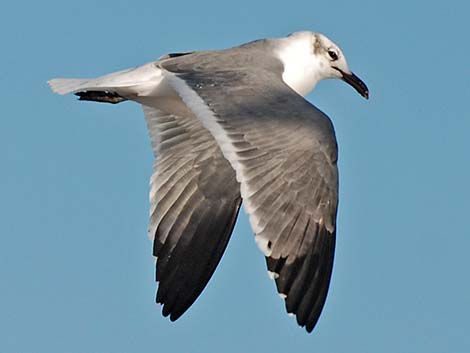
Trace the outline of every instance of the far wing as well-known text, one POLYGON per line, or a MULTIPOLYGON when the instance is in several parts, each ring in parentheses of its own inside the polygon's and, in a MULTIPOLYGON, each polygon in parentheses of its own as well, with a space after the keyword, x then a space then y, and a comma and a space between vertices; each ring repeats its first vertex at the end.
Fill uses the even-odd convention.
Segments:
POLYGON ((157 258, 156 269, 156 279, 159 283, 156 302, 163 304, 163 316, 169 315, 172 321, 178 319, 193 303, 205 287, 221 258, 228 242, 236 220, 241 201, 238 184, 235 178, 235 172, 222 154, 214 139, 193 114, 176 98, 168 98, 160 101, 149 101, 143 107, 156 158, 151 183, 150 199, 151 203, 149 234, 154 240, 154 254, 157 258))
POLYGON ((276 280, 278 292, 285 299, 287 311, 296 315, 298 324, 312 331, 319 317, 325 301, 332 271, 336 230, 335 223, 338 199, 337 148, 334 130, 328 117, 284 84, 278 67, 255 66, 257 70, 247 67, 233 69, 221 53, 212 64, 210 58, 197 58, 198 64, 191 63, 186 57, 162 64, 163 73, 188 106, 211 132, 219 144, 223 153, 236 171, 246 209, 259 246, 266 256, 268 269, 276 280))

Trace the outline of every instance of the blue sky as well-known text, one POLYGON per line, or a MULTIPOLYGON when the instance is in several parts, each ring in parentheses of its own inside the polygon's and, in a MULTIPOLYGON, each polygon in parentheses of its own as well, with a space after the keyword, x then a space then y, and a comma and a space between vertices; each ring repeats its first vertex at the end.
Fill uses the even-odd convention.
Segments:
POLYGON ((0 294, 0 352, 278 352, 428 352, 469 352, 470 283, 468 279, 470 238, 469 211, 470 189, 469 116, 470 78, 468 27, 469 2, 459 1, 291 1, 277 4, 271 1, 203 2, 85 1, 6 2, 0 14, 0 83, 2 107, 0 137, 3 167, 0 176, 0 294), (266 273, 263 256, 257 249, 245 215, 241 214, 224 258, 207 288, 189 311, 174 324, 163 318, 154 302, 155 284, 151 244, 146 235, 148 207, 148 181, 152 167, 152 155, 141 109, 135 104, 106 105, 79 103, 72 97, 52 95, 45 82, 50 78, 95 76, 149 62, 168 52, 230 47, 257 38, 282 36, 302 28, 322 32, 340 44, 353 71, 369 85, 372 99, 366 101, 341 81, 322 82, 308 98, 334 120, 340 152, 340 202, 337 247, 333 277, 326 306, 314 332, 309 335, 285 314, 283 305, 266 273))

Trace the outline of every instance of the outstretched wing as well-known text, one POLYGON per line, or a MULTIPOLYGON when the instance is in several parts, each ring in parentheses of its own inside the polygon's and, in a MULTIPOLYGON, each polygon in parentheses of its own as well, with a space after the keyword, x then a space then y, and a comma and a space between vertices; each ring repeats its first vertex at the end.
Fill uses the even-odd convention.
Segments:
MULTIPOLYGON (((196 117, 177 96, 165 95, 165 85, 160 86, 162 79, 161 71, 153 62, 137 68, 126 70, 93 79, 55 79, 48 82, 56 93, 63 94, 74 92, 83 100, 116 103, 129 99, 135 100, 143 105, 153 149, 156 159, 152 176, 150 197, 151 205, 149 235, 154 241, 154 254, 157 258, 156 279, 159 283, 157 302, 163 304, 163 314, 174 321, 187 310, 200 294, 211 277, 224 252, 234 226, 241 202, 239 187, 235 177, 235 172, 223 156, 217 143, 196 117)), ((187 54, 170 54, 167 58, 182 57, 187 54)))
POLYGON ((234 170, 223 156, 215 140, 186 106, 176 97, 169 97, 159 100, 149 100, 143 106, 155 156, 154 172, 151 178, 150 200, 151 204, 149 234, 154 240, 154 254, 157 258, 156 267, 156 279, 159 283, 156 301, 163 304, 163 316, 169 315, 172 321, 178 319, 192 304, 206 286, 222 256, 232 232, 240 206, 241 200, 234 170))
POLYGON ((246 59, 247 65, 242 67, 243 49, 239 49, 236 68, 230 66, 234 59, 224 61, 224 52, 213 53, 209 56, 189 56, 162 63, 163 74, 187 105, 216 139, 224 155, 234 168, 241 187, 241 193, 257 243, 266 257, 268 269, 276 281, 278 292, 285 300, 287 311, 296 315, 298 324, 312 331, 318 319, 325 302, 332 270, 335 242, 335 223, 338 199, 337 146, 333 127, 328 117, 282 82, 282 68, 277 62, 259 63, 251 53, 246 59))

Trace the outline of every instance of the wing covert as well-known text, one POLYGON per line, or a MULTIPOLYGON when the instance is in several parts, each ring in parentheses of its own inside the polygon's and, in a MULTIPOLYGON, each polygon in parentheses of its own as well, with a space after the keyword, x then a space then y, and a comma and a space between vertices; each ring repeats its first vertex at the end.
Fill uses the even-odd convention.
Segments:
POLYGON ((278 65, 270 63, 267 67, 258 65, 256 73, 248 66, 235 69, 221 65, 224 60, 217 56, 217 66, 211 67, 210 61, 198 67, 183 59, 163 64, 164 75, 184 101, 216 139, 224 155, 235 169, 244 202, 257 243, 265 255, 269 272, 273 273, 279 294, 285 299, 287 311, 296 315, 298 324, 312 331, 319 317, 325 301, 332 270, 335 244, 338 195, 337 148, 334 130, 328 117, 283 83, 278 65))

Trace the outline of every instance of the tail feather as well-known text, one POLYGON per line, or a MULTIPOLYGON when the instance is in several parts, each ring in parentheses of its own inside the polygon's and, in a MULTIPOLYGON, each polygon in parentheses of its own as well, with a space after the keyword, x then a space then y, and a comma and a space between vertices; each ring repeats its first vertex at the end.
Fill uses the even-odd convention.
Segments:
POLYGON ((83 89, 83 87, 87 86, 88 79, 69 79, 60 78, 56 79, 53 79, 47 82, 51 88, 53 92, 58 94, 63 95, 70 93, 79 91, 83 89))
POLYGON ((53 92, 63 95, 70 93, 74 93, 86 91, 97 91, 106 92, 104 91, 115 92, 121 95, 145 95, 154 90, 163 79, 162 74, 160 69, 156 67, 154 63, 150 63, 139 67, 125 70, 113 73, 93 79, 74 79, 58 78, 47 81, 53 92))

